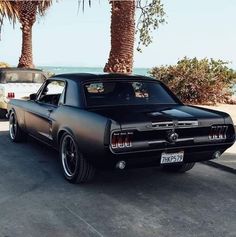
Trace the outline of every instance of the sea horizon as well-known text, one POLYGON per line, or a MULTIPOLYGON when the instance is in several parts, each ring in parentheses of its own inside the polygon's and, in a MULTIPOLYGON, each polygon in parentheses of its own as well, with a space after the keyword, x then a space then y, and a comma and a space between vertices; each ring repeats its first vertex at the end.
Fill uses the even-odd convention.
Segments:
MULTIPOLYGON (((103 67, 84 67, 66 66, 37 66, 38 69, 41 69, 45 71, 51 72, 56 74, 73 73, 103 73, 103 67)), ((148 71, 152 68, 142 68, 137 67, 133 69, 133 74, 146 75, 148 75, 148 71)))

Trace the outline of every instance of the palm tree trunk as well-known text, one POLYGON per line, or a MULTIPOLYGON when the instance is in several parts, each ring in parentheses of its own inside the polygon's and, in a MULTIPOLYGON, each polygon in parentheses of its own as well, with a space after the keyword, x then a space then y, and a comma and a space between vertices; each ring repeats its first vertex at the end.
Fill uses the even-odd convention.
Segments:
POLYGON ((128 74, 132 73, 133 67, 134 46, 135 34, 135 0, 124 1, 116 0, 111 0, 110 2, 112 6, 111 15, 111 48, 109 58, 107 63, 104 69, 105 72, 122 73, 128 73, 128 74))
POLYGON ((36 20, 37 10, 37 9, 39 2, 37 1, 16 1, 19 16, 19 20, 21 24, 22 36, 22 45, 21 58, 20 56, 18 67, 23 68, 34 68, 33 60, 32 45, 32 28, 36 20))
POLYGON ((26 24, 21 27, 22 33, 22 43, 21 58, 20 56, 18 67, 21 68, 34 68, 33 60, 32 45, 32 25, 28 24, 26 24))

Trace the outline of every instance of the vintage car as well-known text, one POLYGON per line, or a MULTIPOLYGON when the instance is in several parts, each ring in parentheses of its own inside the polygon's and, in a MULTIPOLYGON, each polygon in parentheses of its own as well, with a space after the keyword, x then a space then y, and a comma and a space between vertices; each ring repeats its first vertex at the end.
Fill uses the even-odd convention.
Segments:
POLYGON ((46 79, 46 77, 43 71, 36 69, 31 69, 9 68, 0 68, 0 116, 1 118, 5 118, 7 106, 7 102, 11 99, 15 98, 18 99, 24 99, 30 95, 28 94, 36 93, 42 84, 46 79))
POLYGON ((165 171, 184 172, 193 168, 195 162, 204 161, 219 158, 223 152, 235 143, 235 130, 230 116, 222 112, 185 105, 160 81, 145 76, 129 76, 121 74, 104 74, 100 75, 90 74, 64 74, 50 78, 42 85, 37 94, 31 94, 29 101, 17 100, 11 100, 8 106, 8 110, 10 138, 14 142, 20 142, 25 140, 27 134, 54 148, 59 151, 62 168, 65 178, 72 183, 80 183, 88 181, 93 177, 96 168, 113 168, 122 169, 136 167, 161 166, 165 171))

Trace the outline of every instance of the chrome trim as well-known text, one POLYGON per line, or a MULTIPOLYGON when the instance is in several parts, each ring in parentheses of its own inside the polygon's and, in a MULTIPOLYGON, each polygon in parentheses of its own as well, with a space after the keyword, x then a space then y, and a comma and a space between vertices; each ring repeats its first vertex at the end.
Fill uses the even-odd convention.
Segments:
POLYGON ((170 122, 153 122, 151 127, 154 128, 162 129, 177 128, 186 128, 197 127, 199 126, 199 122, 197 121, 177 121, 176 123, 172 121, 168 121, 170 122))
POLYGON ((172 150, 181 149, 196 148, 209 146, 212 147, 217 145, 219 146, 223 146, 232 145, 232 143, 228 142, 226 143, 216 143, 212 144, 212 143, 197 145, 195 143, 194 147, 193 145, 184 146, 174 147, 170 147, 154 149, 137 150, 129 151, 122 151, 121 149, 121 152, 114 152, 114 151, 110 149, 111 153, 115 155, 125 155, 133 153, 133 154, 137 153, 138 154, 140 153, 161 151, 167 151, 172 150))
POLYGON ((190 127, 194 126, 192 127, 199 126, 199 122, 197 121, 178 121, 178 126, 182 126, 180 127, 185 126, 192 126, 190 127))
POLYGON ((194 138, 181 138, 177 140, 177 142, 190 141, 194 141, 194 138))
POLYGON ((155 140, 157 141, 152 141, 148 142, 149 145, 158 144, 165 143, 168 141, 164 140, 155 140))
POLYGON ((227 137, 228 126, 224 125, 214 125, 213 127, 212 125, 209 136, 209 140, 225 140, 227 137))
MULTIPOLYGON (((163 140, 157 140, 153 141, 149 141, 148 144, 150 145, 157 144, 166 143, 169 141, 163 140)), ((175 144, 179 142, 188 141, 194 141, 194 138, 179 138, 175 143, 175 144)))

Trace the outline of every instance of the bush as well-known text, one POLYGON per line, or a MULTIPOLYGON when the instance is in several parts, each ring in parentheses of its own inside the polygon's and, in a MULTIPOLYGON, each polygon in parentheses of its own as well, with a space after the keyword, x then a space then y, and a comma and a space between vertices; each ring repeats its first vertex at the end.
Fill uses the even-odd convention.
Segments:
POLYGON ((10 65, 4 62, 0 62, 0 68, 3 68, 10 67, 10 65))
POLYGON ((179 99, 185 103, 196 104, 205 104, 228 103, 232 103, 232 96, 234 93, 233 88, 236 83, 236 72, 228 67, 229 63, 221 60, 205 59, 198 60, 197 58, 190 59, 186 57, 181 60, 177 62, 177 65, 171 66, 165 66, 155 67, 148 73, 153 77, 158 79, 165 83, 179 98, 179 99))
POLYGON ((54 72, 49 71, 45 71, 43 70, 44 73, 47 78, 49 78, 56 75, 54 72))

